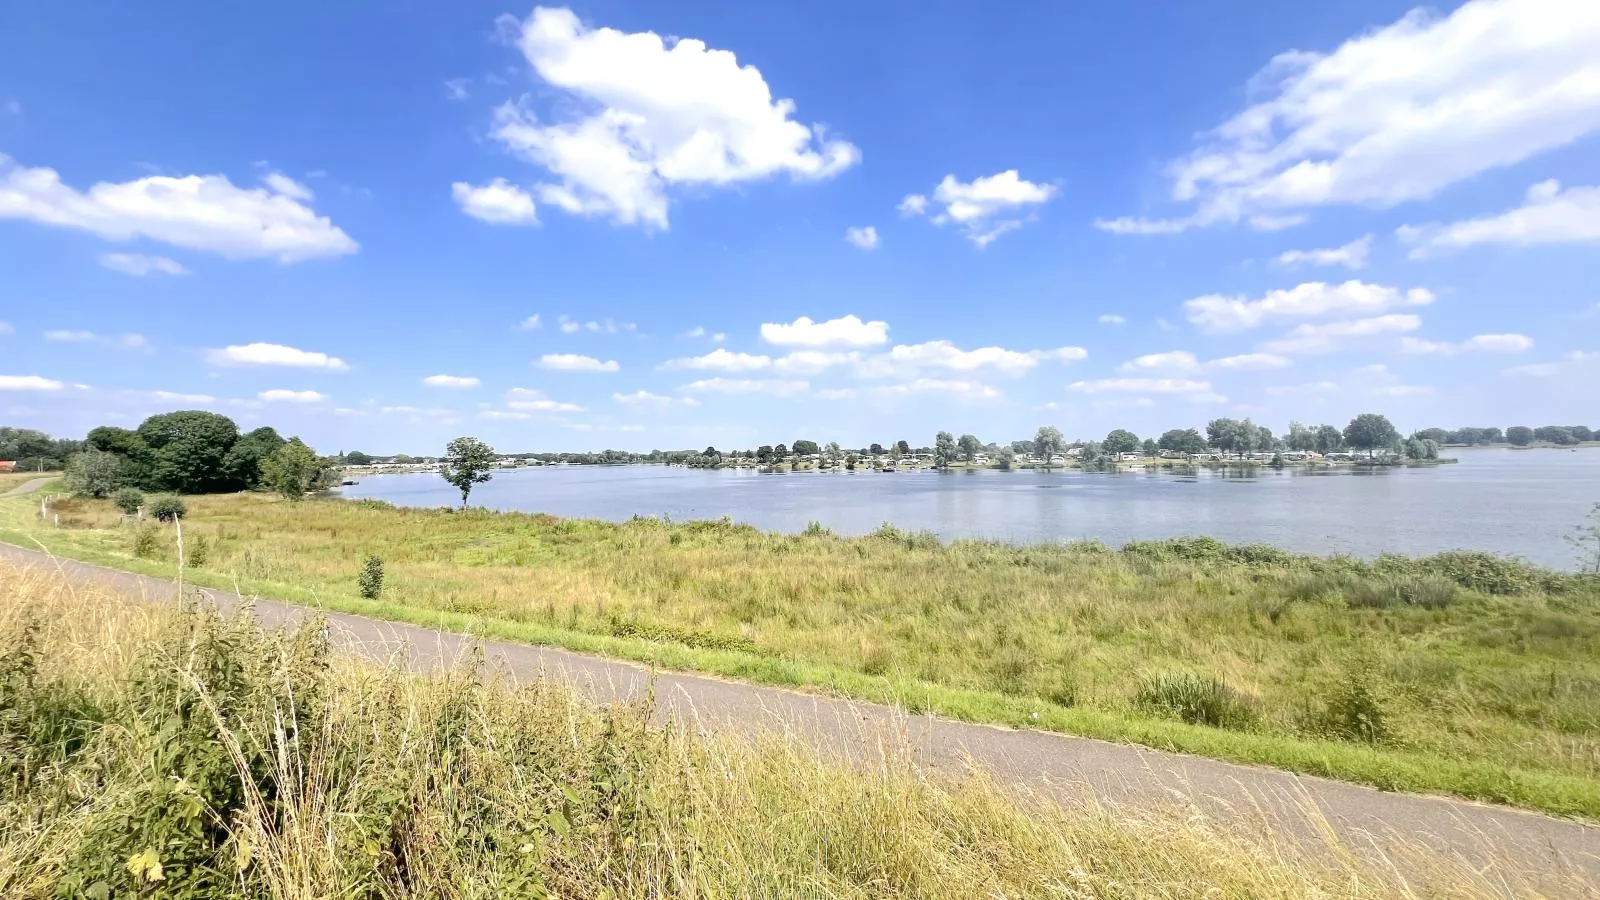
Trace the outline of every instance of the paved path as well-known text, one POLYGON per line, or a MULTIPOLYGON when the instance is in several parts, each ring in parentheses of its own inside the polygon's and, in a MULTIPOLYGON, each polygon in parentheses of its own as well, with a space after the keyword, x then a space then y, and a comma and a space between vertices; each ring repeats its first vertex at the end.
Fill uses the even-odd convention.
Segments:
MULTIPOLYGON (((699 727, 755 731, 778 729, 806 743, 858 760, 870 760, 888 746, 908 748, 928 768, 959 771, 978 764, 1006 783, 1069 801, 1091 796, 1103 804, 1188 807, 1218 818, 1264 827, 1320 847, 1318 829, 1307 816, 1311 809, 1358 851, 1385 848, 1385 837, 1398 836, 1487 869, 1524 878, 1552 896, 1600 896, 1600 827, 1460 800, 1388 793, 1347 783, 1094 740, 912 716, 879 704, 850 701, 696 675, 649 671, 638 665, 547 648, 493 641, 331 612, 326 616, 343 649, 380 658, 404 658, 413 669, 427 671, 455 662, 470 646, 481 646, 489 663, 523 679, 558 674, 601 700, 638 698, 654 688, 662 720, 699 727)), ((173 582, 71 561, 0 543, 0 560, 58 569, 74 580, 100 583, 126 595, 168 601, 177 593, 173 582)), ((257 613, 269 626, 292 622, 308 613, 303 607, 263 599, 254 601, 257 613)), ((204 591, 226 608, 241 600, 227 591, 204 591)))
POLYGON ((9 497, 31 493, 36 491, 59 476, 51 475, 53 476, 39 478, 28 481, 4 493, 0 493, 0 497, 9 497))

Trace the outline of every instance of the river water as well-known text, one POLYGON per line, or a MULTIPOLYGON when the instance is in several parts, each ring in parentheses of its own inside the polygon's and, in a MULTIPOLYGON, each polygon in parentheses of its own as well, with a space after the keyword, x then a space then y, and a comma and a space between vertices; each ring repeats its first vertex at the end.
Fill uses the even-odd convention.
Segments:
MULTIPOLYGON (((1451 449, 1459 464, 1417 469, 1270 470, 1182 475, 1160 470, 1100 474, 1074 470, 938 472, 758 474, 750 470, 703 470, 649 465, 606 467, 572 466, 503 470, 472 492, 473 506, 619 521, 638 515, 667 515, 676 520, 728 517, 768 530, 798 531, 814 520, 841 534, 862 534, 888 521, 905 530, 930 530, 942 538, 983 537, 1022 543, 1093 538, 1115 546, 1131 540, 1205 534, 1232 543, 1263 543, 1312 554, 1348 553, 1369 558, 1383 552, 1417 555, 1458 548, 1492 551, 1566 569, 1574 565, 1575 552, 1565 539, 1600 499, 1600 449, 1558 450, 1451 449)), ((383 499, 402 506, 452 506, 460 495, 435 474, 373 476, 341 491, 345 497, 383 499)))

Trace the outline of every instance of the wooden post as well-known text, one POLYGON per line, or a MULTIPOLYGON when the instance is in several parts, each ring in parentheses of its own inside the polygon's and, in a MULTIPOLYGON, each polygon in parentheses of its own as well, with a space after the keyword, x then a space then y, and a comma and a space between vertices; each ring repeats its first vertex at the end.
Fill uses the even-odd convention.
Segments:
POLYGON ((178 571, 177 581, 178 587, 178 593, 181 599, 183 589, 184 563, 184 546, 181 517, 174 517, 174 523, 176 531, 177 545, 178 571))

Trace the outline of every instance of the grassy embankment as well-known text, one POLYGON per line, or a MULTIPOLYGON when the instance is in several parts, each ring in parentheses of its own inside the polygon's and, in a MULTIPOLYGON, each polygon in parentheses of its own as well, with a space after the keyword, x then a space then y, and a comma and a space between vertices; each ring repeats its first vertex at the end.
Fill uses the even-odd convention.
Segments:
MULTIPOLYGON (((1600 588, 1592 581, 1476 555, 1390 560, 1374 565, 1196 540, 1134 545, 1116 552, 1096 545, 1018 547, 970 540, 951 544, 888 529, 857 540, 816 532, 782 536, 721 522, 671 524, 647 518, 619 524, 478 511, 398 510, 379 504, 320 502, 291 504, 260 496, 190 498, 188 580, 307 604, 770 683, 837 692, 962 719, 1030 726, 1290 769, 1401 790, 1445 793, 1600 819, 1600 588), (361 600, 355 583, 362 556, 383 556, 389 577, 380 601, 361 600)), ((151 574, 172 575, 172 529, 152 530, 136 558, 137 529, 117 526, 115 512, 104 502, 59 503, 61 529, 39 528, 32 499, 0 500, 0 539, 151 574)))
POLYGON ((1357 852, 1327 836, 1323 846, 1294 845, 1239 823, 1209 821, 1186 810, 1130 811, 1017 797, 978 775, 929 778, 897 751, 858 769, 820 759, 784 739, 707 738, 651 727, 644 706, 597 708, 549 681, 521 687, 484 677, 469 663, 430 679, 330 655, 320 628, 265 633, 248 618, 149 606, 0 562, 0 896, 22 900, 75 896, 223 898, 777 897, 810 898, 1128 897, 1328 898, 1537 896, 1531 886, 1497 864, 1481 871, 1400 839, 1357 852))
POLYGON ((0 473, 0 494, 5 493, 30 481, 42 477, 53 477, 60 474, 58 473, 12 472, 0 473))

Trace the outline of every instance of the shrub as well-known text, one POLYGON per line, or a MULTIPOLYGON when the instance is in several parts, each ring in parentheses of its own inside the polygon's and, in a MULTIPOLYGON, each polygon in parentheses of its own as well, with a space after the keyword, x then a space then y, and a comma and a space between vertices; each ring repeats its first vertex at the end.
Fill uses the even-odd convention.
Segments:
POLYGON ((133 552, 137 558, 149 558, 156 555, 160 547, 160 537, 159 530, 154 526, 147 523, 138 526, 134 533, 133 552))
POLYGON ((807 525, 802 534, 809 537, 823 537, 830 536, 834 533, 828 528, 818 521, 813 520, 807 525))
POLYGON ((112 498, 113 503, 123 514, 130 515, 136 514, 144 503, 144 494, 136 488, 124 487, 115 492, 112 498))
POLYGON ((187 517, 187 507, 185 501, 178 495, 168 494, 157 497, 150 502, 150 514, 160 522, 169 523, 187 517))
POLYGON ((199 568, 205 566, 208 562, 211 549, 210 541, 202 534, 193 539, 186 548, 185 559, 185 566, 189 568, 199 568))
POLYGON ((1421 574, 1417 575, 1382 575, 1345 577, 1341 592, 1349 606, 1384 609, 1400 606, 1417 606, 1430 609, 1443 609, 1454 603, 1459 596, 1461 590, 1453 581, 1437 576, 1421 574))
POLYGON ((1199 724, 1228 729, 1246 729, 1256 721, 1257 714, 1253 701, 1219 679, 1187 673, 1163 673, 1155 678, 1147 680, 1140 686, 1135 696, 1137 705, 1157 714, 1178 719, 1190 724, 1199 724))
POLYGON ((381 595, 385 576, 383 559, 375 554, 369 554, 365 559, 361 570, 357 578, 359 595, 364 599, 374 601, 379 599, 381 595))
POLYGON ((1374 744, 1386 741, 1389 735, 1385 714, 1379 698, 1373 688, 1370 664, 1363 660, 1351 662, 1340 682, 1329 694, 1320 722, 1321 730, 1336 738, 1374 744))

